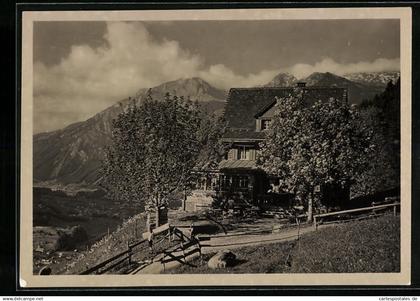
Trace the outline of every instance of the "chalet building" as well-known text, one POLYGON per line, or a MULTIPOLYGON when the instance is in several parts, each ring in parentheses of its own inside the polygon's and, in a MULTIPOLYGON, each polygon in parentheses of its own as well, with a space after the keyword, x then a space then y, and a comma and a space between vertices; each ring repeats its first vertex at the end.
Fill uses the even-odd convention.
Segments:
POLYGON ((222 139, 231 147, 226 155, 225 159, 220 162, 217 169, 202 172, 195 189, 185 202, 185 210, 192 211, 208 208, 214 200, 233 203, 244 202, 249 204, 258 205, 269 202, 286 203, 290 200, 290 195, 281 192, 278 187, 278 179, 267 174, 256 165, 256 158, 259 151, 259 143, 264 140, 265 132, 269 127, 275 111, 276 97, 286 97, 301 90, 303 99, 309 106, 317 101, 326 101, 331 98, 340 99, 347 103, 347 88, 331 87, 306 87, 304 83, 298 83, 297 87, 269 87, 247 88, 233 88, 229 90, 224 116, 229 128, 222 139))

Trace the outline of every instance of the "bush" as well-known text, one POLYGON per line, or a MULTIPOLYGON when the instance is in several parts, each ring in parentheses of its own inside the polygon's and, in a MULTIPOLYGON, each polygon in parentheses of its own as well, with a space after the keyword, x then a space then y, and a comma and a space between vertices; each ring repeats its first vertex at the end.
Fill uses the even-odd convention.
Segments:
POLYGON ((60 231, 58 231, 59 237, 55 243, 54 246, 54 250, 58 251, 61 250, 68 250, 72 249, 72 246, 71 239, 70 235, 64 232, 60 231))
POLYGON ((70 230, 70 234, 63 231, 58 231, 59 237, 56 242, 54 248, 56 251, 59 250, 70 250, 74 249, 84 243, 88 241, 88 235, 86 231, 83 227, 79 226, 75 226, 70 230))
POLYGON ((80 226, 76 226, 71 229, 71 237, 75 245, 77 245, 86 242, 88 239, 88 235, 86 231, 83 227, 80 226))

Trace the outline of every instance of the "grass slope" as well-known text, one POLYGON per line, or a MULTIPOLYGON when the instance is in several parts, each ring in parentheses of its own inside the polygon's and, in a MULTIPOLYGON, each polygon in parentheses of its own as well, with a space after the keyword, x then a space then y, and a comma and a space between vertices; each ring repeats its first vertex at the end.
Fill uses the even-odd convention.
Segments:
POLYGON ((137 239, 141 239, 141 235, 145 228, 145 216, 143 213, 133 216, 125 221, 113 232, 109 236, 105 236, 100 240, 96 242, 87 250, 80 250, 72 256, 67 252, 55 252, 51 260, 55 263, 50 266, 53 274, 77 274, 111 257, 127 249, 127 242, 135 240, 135 228, 137 228, 137 239), (67 260, 61 261, 58 257, 60 253, 63 253, 67 260))
POLYGON ((207 263, 213 254, 204 255, 202 259, 197 259, 191 263, 197 267, 182 266, 178 269, 166 272, 171 274, 242 273, 344 273, 367 272, 400 272, 400 219, 396 217, 388 215, 380 218, 350 223, 322 228, 315 232, 302 236, 300 242, 282 243, 241 248, 233 250, 238 259, 238 265, 229 268, 212 270, 207 267, 207 263))
POLYGON ((314 273, 318 272, 327 273, 384 272, 400 272, 400 224, 399 217, 390 216, 386 216, 381 218, 356 222, 350 224, 322 229, 319 233, 313 233, 302 238, 301 246, 293 256, 293 262, 291 272, 302 273, 314 273))

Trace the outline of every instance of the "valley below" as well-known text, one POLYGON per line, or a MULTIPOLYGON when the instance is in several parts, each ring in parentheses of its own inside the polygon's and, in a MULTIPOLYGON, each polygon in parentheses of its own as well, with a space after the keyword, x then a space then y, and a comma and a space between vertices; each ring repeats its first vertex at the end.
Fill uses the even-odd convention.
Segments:
POLYGON ((80 254, 79 250, 86 250, 109 233, 114 231, 127 219, 143 211, 145 206, 138 202, 125 203, 107 198, 104 192, 100 190, 82 191, 70 193, 43 187, 34 187, 33 200, 33 264, 34 274, 38 272, 43 266, 64 264, 74 259, 80 254))

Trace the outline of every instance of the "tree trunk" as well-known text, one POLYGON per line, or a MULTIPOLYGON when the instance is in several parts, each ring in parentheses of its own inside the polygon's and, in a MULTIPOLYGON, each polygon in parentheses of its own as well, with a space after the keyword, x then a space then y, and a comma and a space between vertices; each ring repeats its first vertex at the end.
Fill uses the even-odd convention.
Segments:
POLYGON ((155 211, 156 209, 155 216, 155 226, 156 228, 160 226, 161 217, 161 213, 158 206, 157 208, 156 206, 155 211))
POLYGON ((185 211, 186 211, 186 203, 187 195, 186 188, 184 188, 184 197, 182 201, 182 210, 185 211))
POLYGON ((313 218, 313 196, 312 192, 309 196, 308 202, 307 219, 308 222, 312 222, 313 218))
POLYGON ((153 229, 152 225, 153 223, 152 213, 149 208, 149 210, 147 212, 146 229, 147 232, 151 232, 153 229))

